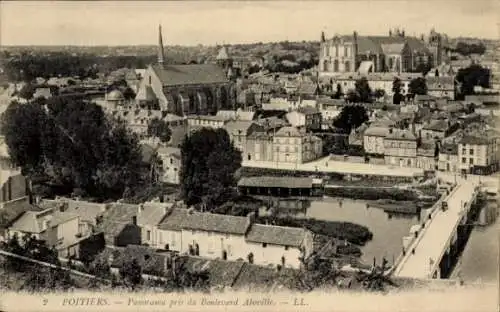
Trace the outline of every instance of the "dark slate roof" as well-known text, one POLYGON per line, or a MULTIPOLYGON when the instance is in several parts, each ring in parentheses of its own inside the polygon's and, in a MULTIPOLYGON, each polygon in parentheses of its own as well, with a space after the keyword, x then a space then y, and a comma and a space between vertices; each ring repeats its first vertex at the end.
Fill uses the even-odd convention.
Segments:
POLYGON ((259 176, 257 177, 242 177, 238 182, 238 186, 255 187, 270 187, 293 188, 311 188, 313 184, 313 179, 305 177, 285 177, 263 176, 259 176))
POLYGON ((444 154, 453 155, 458 155, 458 145, 456 144, 443 144, 440 149, 440 153, 444 154))
POLYGON ((474 135, 465 135, 465 136, 461 138, 459 142, 460 144, 479 145, 485 145, 489 144, 490 140, 486 137, 482 137, 474 135))
POLYGON ((276 245, 296 247, 298 248, 303 244, 304 238, 306 234, 306 230, 301 228, 279 226, 271 225, 253 224, 250 229, 245 239, 249 242, 260 243, 264 243, 276 245))
POLYGON ((191 230, 196 230, 213 232, 244 235, 249 227, 249 219, 245 217, 234 216, 218 214, 206 213, 192 212, 186 216, 182 223, 182 229, 191 230))
POLYGON ((151 65, 154 71, 164 86, 186 85, 193 84, 201 84, 224 83, 229 82, 222 68, 213 64, 191 64, 187 65, 167 65, 163 66, 157 65, 151 65))

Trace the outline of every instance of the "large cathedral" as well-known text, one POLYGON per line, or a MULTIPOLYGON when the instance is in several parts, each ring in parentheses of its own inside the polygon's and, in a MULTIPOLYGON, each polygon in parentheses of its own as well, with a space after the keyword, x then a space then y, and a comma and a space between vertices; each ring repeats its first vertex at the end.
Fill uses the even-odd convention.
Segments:
POLYGON ((192 114, 214 114, 221 109, 230 110, 235 108, 235 85, 230 79, 231 71, 230 64, 222 60, 216 64, 168 65, 164 63, 165 58, 162 34, 160 25, 159 31, 157 63, 149 66, 146 71, 137 91, 136 99, 137 105, 141 108, 159 110, 180 116, 184 116, 192 114))

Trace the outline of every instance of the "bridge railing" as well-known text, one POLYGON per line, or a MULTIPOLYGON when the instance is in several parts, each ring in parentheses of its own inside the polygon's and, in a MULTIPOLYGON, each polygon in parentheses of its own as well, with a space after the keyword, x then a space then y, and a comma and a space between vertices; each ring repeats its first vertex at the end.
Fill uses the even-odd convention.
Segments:
POLYGON ((448 194, 443 194, 439 200, 430 208, 430 212, 427 216, 420 224, 419 230, 417 236, 411 235, 412 238, 405 249, 405 252, 400 254, 394 263, 392 273, 398 274, 402 266, 407 260, 411 255, 411 251, 415 248, 424 236, 427 230, 435 218, 435 215, 441 211, 442 202, 447 202, 455 193, 461 184, 457 184, 453 190, 448 194))
MULTIPOLYGON (((476 188, 473 193, 470 200, 468 201, 464 207, 461 207, 461 213, 464 213, 465 215, 466 216, 472 206, 472 204, 478 193, 478 189, 476 188)), ((445 247, 440 253, 438 259, 442 259, 442 258, 451 242, 454 235, 450 234, 447 240, 446 239, 445 247)), ((453 229, 452 233, 456 232, 459 225, 462 219, 462 217, 458 219, 453 228, 453 229)), ((436 261, 432 264, 431 268, 430 273, 435 272, 436 268, 440 261, 436 261)))

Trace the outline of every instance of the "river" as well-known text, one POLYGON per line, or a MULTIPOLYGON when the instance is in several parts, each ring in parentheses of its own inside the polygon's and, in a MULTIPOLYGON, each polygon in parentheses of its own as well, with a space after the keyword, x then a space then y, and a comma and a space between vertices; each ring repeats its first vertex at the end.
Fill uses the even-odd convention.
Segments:
POLYGON ((500 218, 497 218, 495 223, 487 226, 476 226, 471 233, 470 238, 463 252, 459 270, 461 274, 461 278, 466 282, 499 283, 499 277, 500 229, 500 218))
POLYGON ((402 244, 402 238, 408 234, 411 226, 418 223, 417 216, 410 215, 404 216, 393 215, 391 217, 381 209, 377 208, 366 208, 366 201, 359 200, 327 198, 323 200, 311 201, 311 204, 307 211, 306 216, 317 219, 333 221, 344 221, 366 226, 373 234, 373 239, 367 243, 362 248, 362 261, 368 264, 372 264, 374 256, 377 260, 377 263, 381 263, 383 256, 391 263, 393 258, 397 258, 401 252, 402 244), (343 202, 339 206, 339 200, 343 202))

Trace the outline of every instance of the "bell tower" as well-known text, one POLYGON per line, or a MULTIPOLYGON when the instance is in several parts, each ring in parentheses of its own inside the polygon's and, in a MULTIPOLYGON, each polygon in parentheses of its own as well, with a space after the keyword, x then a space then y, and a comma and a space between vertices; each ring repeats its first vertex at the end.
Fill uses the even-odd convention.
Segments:
POLYGON ((157 61, 160 66, 163 66, 164 64, 164 49, 162 35, 162 29, 161 25, 159 25, 158 50, 157 61))

